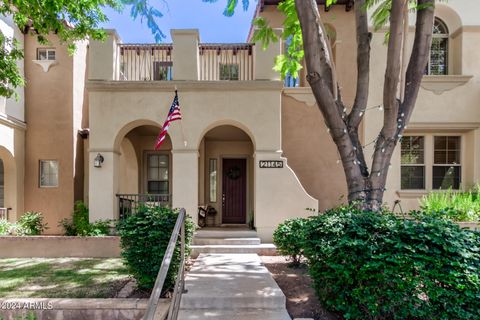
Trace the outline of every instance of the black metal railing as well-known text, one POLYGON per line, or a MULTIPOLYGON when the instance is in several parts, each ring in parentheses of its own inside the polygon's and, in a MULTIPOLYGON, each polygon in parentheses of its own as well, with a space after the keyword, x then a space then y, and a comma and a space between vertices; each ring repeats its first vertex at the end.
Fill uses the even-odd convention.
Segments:
POLYGON ((11 211, 11 208, 0 208, 0 219, 4 220, 8 220, 8 213, 10 209, 11 211))
POLYGON ((185 224, 186 212, 183 207, 179 212, 174 229, 173 230, 157 276, 153 290, 149 300, 144 318, 144 320, 154 320, 157 307, 162 291, 163 287, 172 259, 179 235, 180 235, 181 260, 174 287, 174 291, 168 313, 167 320, 177 320, 182 294, 185 293, 185 224))
POLYGON ((119 219, 123 219, 128 216, 137 212, 139 208, 143 206, 150 207, 167 207, 171 206, 170 199, 170 195, 166 194, 117 194, 119 213, 119 219))

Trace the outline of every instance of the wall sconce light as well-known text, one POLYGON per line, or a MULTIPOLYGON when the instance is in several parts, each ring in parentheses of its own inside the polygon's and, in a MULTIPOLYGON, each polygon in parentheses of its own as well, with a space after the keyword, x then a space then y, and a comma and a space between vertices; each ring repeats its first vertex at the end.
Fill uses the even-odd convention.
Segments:
POLYGON ((99 168, 101 167, 103 162, 104 162, 104 157, 99 153, 98 153, 94 160, 94 167, 99 168))

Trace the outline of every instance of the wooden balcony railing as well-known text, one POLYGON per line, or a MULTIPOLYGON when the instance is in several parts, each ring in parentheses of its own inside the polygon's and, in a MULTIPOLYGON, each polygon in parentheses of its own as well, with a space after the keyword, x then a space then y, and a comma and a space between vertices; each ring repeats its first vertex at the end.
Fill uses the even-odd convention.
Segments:
POLYGON ((207 81, 230 80, 240 80, 242 81, 254 79, 253 68, 254 64, 253 55, 253 44, 244 43, 242 44, 199 44, 200 70, 200 80, 207 81))
POLYGON ((170 200, 170 195, 166 194, 117 194, 119 213, 119 219, 123 219, 132 214, 135 214, 141 206, 154 207, 161 206, 159 207, 169 206, 171 205, 170 200))
POLYGON ((172 44, 118 44, 117 49, 118 64, 116 73, 118 81, 158 81, 163 80, 165 81, 172 80, 172 70, 173 66, 171 53, 173 48, 172 44))

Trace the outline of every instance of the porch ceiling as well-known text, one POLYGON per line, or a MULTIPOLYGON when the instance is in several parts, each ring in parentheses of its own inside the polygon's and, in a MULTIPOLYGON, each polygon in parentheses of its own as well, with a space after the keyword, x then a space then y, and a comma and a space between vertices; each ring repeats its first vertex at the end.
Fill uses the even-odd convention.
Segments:
POLYGON ((213 141, 251 141, 250 137, 242 130, 236 127, 228 125, 222 125, 214 128, 205 134, 205 139, 213 141))

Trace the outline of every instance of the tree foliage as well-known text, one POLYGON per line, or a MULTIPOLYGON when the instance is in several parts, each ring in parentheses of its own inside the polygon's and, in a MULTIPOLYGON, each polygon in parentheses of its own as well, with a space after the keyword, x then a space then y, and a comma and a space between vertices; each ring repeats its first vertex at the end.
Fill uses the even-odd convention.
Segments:
POLYGON ((8 38, 0 32, 0 96, 19 98, 14 88, 24 85, 24 80, 20 73, 17 63, 17 61, 23 58, 23 52, 18 46, 18 41, 15 39, 8 38))
MULTIPOLYGON (((0 4, 0 15, 11 16, 14 22, 22 32, 26 33, 32 30, 41 44, 48 44, 47 35, 54 32, 61 42, 66 44, 70 52, 75 51, 75 42, 88 38, 100 40, 105 38, 105 32, 99 28, 99 24, 108 20, 102 10, 106 6, 117 9, 121 9, 121 0, 80 0, 76 1, 66 0, 2 0, 0 4)), ((16 64, 17 61, 23 58, 23 52, 16 39, 9 38, 4 35, 0 34, 0 96, 11 97, 17 97, 15 88, 24 84, 25 82, 16 64)))

